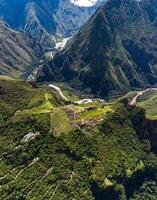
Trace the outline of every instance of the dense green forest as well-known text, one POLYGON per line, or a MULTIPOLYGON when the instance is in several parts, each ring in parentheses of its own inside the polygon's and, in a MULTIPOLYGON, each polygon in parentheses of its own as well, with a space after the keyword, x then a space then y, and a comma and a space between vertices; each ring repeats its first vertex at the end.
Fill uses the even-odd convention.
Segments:
MULTIPOLYGON (((157 159, 154 151, 152 147, 152 142, 149 138, 149 132, 144 125, 147 121, 144 111, 140 108, 129 106, 127 100, 122 98, 121 100, 110 103, 110 111, 106 112, 103 121, 93 126, 91 124, 76 127, 72 126, 64 132, 56 134, 52 128, 52 111, 58 109, 63 108, 67 104, 56 93, 51 91, 45 86, 39 87, 24 81, 6 80, 0 80, 0 195, 1 199, 18 200, 23 200, 27 199, 32 200, 53 199, 57 200, 61 199, 118 200, 126 200, 124 199, 137 200, 156 199, 157 183, 157 159), (47 97, 45 101, 45 93, 47 97)), ((62 120, 62 114, 57 117, 61 116, 60 120, 62 120)))

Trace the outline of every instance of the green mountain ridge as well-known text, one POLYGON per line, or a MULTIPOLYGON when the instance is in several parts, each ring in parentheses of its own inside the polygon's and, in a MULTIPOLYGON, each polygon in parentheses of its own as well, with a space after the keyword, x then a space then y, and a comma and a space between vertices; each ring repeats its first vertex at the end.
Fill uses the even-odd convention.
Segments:
POLYGON ((110 0, 105 3, 69 42, 63 50, 54 56, 54 59, 44 65, 39 72, 36 80, 40 82, 49 81, 56 81, 61 80, 66 81, 74 87, 88 91, 98 96, 102 96, 106 97, 119 95, 120 94, 124 94, 132 88, 140 88, 155 84, 157 81, 157 72, 156 68, 157 64, 156 56, 156 19, 157 13, 156 11, 157 5, 156 1, 152 0, 133 1, 131 0, 126 1, 122 0, 110 0))

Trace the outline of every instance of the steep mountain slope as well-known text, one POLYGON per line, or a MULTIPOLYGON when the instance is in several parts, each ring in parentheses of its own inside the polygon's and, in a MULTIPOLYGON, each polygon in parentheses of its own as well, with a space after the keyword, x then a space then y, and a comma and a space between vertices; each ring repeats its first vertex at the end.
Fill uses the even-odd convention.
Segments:
POLYGON ((21 1, 11 0, 3 1, 5 0, 0 0, 0 16, 12 27, 18 29, 20 28, 24 30, 31 36, 35 39, 39 41, 43 46, 47 47, 51 47, 55 41, 54 35, 56 35, 64 37, 68 37, 72 35, 79 27, 85 23, 92 14, 99 6, 102 0, 97 0, 93 2, 88 1, 83 3, 84 2, 78 3, 81 1, 61 0, 47 0, 49 1, 41 0, 23 0, 21 1))
POLYGON ((71 40, 63 50, 55 56, 53 61, 45 64, 42 70, 39 72, 37 80, 40 81, 44 81, 61 80, 69 82, 74 86, 81 88, 87 89, 97 95, 104 96, 113 95, 123 93, 132 88, 137 88, 156 83, 157 81, 157 29, 156 25, 157 9, 157 2, 153 0, 144 0, 140 1, 130 0, 127 1, 123 0, 108 0, 96 13, 71 40))
MULTIPOLYGON (((38 86, 27 82, 8 79, 4 77, 0 78, 0 193, 1 199, 26 199, 30 200, 49 199, 63 199, 112 200, 120 200, 156 199, 157 183, 157 159, 155 153, 153 153, 152 144, 149 138, 150 131, 144 127, 147 121, 142 110, 129 106, 126 100, 116 101, 109 104, 112 109, 110 112, 104 112, 104 120, 98 123, 99 125, 90 126, 90 124, 82 126, 74 126, 69 133, 65 125, 66 121, 65 116, 67 106, 73 106, 81 112, 83 108, 88 107, 87 111, 91 112, 93 108, 97 106, 89 103, 88 105, 73 105, 69 102, 65 102, 59 94, 46 86, 38 86), (62 133, 56 135, 55 130, 61 122, 62 133), (59 115, 59 109, 63 111, 59 115)), ((69 123, 73 122, 69 118, 69 123)), ((108 105, 101 105, 101 107, 108 105)), ((71 115, 67 115, 67 118, 71 115)))
POLYGON ((42 51, 39 45, 34 42, 35 41, 24 34, 24 33, 19 31, 19 32, 12 29, 5 23, 2 21, 0 21, 0 74, 5 74, 9 75, 13 77, 20 77, 25 71, 27 69, 42 55, 42 51))

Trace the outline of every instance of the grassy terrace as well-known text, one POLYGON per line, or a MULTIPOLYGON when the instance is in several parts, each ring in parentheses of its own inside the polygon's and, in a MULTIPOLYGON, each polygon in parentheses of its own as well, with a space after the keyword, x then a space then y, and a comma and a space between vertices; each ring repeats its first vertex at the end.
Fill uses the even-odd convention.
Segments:
POLYGON ((108 113, 113 112, 112 106, 114 105, 110 104, 105 105, 98 102, 97 103, 93 103, 85 105, 79 106, 77 106, 76 111, 78 110, 78 113, 74 120, 74 122, 84 121, 85 122, 89 122, 90 119, 96 120, 103 119, 108 113))
POLYGON ((51 114, 51 128, 54 133, 55 134, 60 135, 62 133, 68 133, 72 128, 70 121, 70 120, 67 115, 63 109, 64 108, 55 108, 51 114))

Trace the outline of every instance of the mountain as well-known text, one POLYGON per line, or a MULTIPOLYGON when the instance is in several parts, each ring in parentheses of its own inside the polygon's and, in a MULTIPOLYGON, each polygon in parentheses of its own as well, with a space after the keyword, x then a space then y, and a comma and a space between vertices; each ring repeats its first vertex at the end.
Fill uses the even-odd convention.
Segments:
MULTIPOLYGON (((144 111, 134 106, 129 106, 126 99, 118 100, 111 103, 97 101, 89 103, 84 103, 77 105, 63 99, 59 92, 47 86, 38 86, 25 81, 10 79, 6 77, 0 77, 0 181, 0 193, 1 199, 26 199, 30 200, 47 199, 62 199, 113 200, 120 200, 156 199, 157 183, 157 168, 156 147, 153 145, 156 140, 156 129, 155 120, 153 125, 150 130, 149 122, 145 117, 144 111), (153 129, 153 140, 151 140, 153 129)), ((66 96, 69 92, 73 97, 72 91, 64 88, 66 96)))
POLYGON ((12 77, 19 77, 24 74, 26 70, 27 70, 39 59, 43 52, 39 44, 36 43, 32 38, 28 37, 25 33, 21 31, 17 31, 13 29, 4 22, 0 20, 0 74, 3 75, 9 75, 12 77))
MULTIPOLYGON (((43 54, 43 47, 51 47, 51 33, 46 34, 42 22, 47 23, 49 14, 45 7, 46 3, 54 3, 59 1, 19 0, 0 1, 4 7, 10 5, 7 22, 0 20, 0 199, 5 200, 115 200, 156 200, 157 195, 157 89, 154 85, 157 79, 157 27, 157 0, 109 0, 97 10, 82 28, 72 37, 57 42, 55 48, 45 53, 46 60, 38 58, 43 54), (20 26, 25 20, 26 3, 28 7, 30 20, 29 26, 32 33, 20 26), (16 79, 10 77, 19 77, 33 68, 35 69, 31 75, 29 80, 35 79, 39 82, 16 79), (148 86, 152 86, 145 89, 131 91, 124 96, 107 101, 100 97, 108 98, 125 93, 130 89, 141 88, 148 86), (11 17, 12 13, 17 13, 15 20, 11 17), (34 10, 27 3, 35 5, 34 10), (11 21, 16 24, 11 25, 11 21), (36 68, 33 67, 36 62, 36 68)), ((80 9, 94 8, 97 2, 96 0, 73 0, 62 2, 80 9)), ((59 37, 61 33, 57 25, 53 35, 59 37)), ((53 4, 48 4, 47 8, 51 8, 53 4)), ((68 16, 64 9, 64 17, 68 16)), ((0 11, 6 13, 5 8, 0 11)))
POLYGON ((100 96, 110 96, 124 93, 131 88, 139 88, 155 84, 157 81, 157 28, 157 2, 154 0, 143 0, 139 1, 131 0, 126 1, 124 0, 109 0, 100 8, 69 42, 65 48, 62 51, 55 55, 53 61, 46 63, 40 71, 37 78, 38 82, 47 81, 65 81, 70 83, 74 87, 88 91, 100 96))
POLYGON ((45 47, 53 47, 57 37, 69 37, 79 29, 88 19, 96 10, 100 4, 102 0, 96 0, 92 1, 88 0, 83 1, 81 0, 76 1, 72 0, 46 0, 48 1, 42 0, 11 0, 3 1, 5 0, 0 0, 0 15, 12 28, 25 30, 28 35, 37 40, 45 47))

